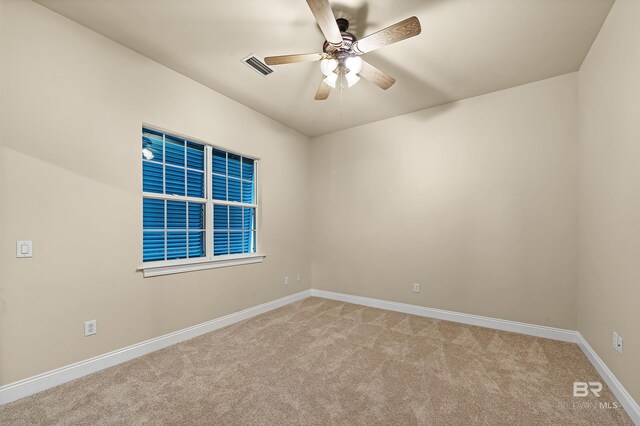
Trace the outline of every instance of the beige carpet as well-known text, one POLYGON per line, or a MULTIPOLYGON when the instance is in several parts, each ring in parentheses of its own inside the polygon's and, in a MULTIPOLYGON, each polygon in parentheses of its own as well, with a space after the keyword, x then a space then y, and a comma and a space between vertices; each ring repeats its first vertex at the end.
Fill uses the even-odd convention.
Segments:
POLYGON ((0 423, 14 425, 101 425, 105 424, 192 425, 204 424, 399 425, 571 425, 632 424, 622 408, 601 408, 599 403, 619 404, 605 384, 600 397, 573 398, 573 381, 602 381, 577 345, 364 307, 316 298, 310 298, 1 407, 0 423))

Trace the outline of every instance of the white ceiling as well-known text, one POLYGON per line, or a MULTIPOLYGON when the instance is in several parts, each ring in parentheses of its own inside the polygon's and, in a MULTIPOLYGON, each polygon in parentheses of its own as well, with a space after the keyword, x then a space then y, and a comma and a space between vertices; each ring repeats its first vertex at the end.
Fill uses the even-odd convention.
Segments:
POLYGON ((397 83, 386 92, 364 80, 341 93, 334 90, 327 101, 315 101, 313 97, 322 77, 318 63, 304 63, 274 66, 275 72, 264 78, 240 61, 251 52, 260 58, 273 55, 321 52, 324 39, 305 0, 109 0, 35 0, 39 3, 302 133, 313 136, 511 87, 578 70, 614 1, 608 0, 338 0, 332 2, 335 17, 347 17, 351 22, 351 29, 359 38, 415 14, 422 23, 422 33, 418 36, 365 55, 366 60, 397 79, 397 83))

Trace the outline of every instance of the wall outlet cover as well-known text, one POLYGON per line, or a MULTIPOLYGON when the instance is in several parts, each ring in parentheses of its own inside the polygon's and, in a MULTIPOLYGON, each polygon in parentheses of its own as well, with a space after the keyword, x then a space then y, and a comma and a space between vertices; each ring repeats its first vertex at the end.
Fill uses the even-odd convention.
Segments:
POLYGON ((83 335, 88 336, 96 334, 97 330, 97 321, 95 320, 91 320, 89 321, 85 321, 84 326, 85 334, 83 335))
POLYGON ((618 337, 617 346, 617 350, 621 355, 623 352, 623 339, 619 334, 618 337))

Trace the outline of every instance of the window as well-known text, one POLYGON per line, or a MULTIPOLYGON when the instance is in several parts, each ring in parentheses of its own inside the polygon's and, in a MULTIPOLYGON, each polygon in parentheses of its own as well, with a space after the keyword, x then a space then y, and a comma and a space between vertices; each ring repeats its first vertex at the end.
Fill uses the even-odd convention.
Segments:
POLYGON ((263 256, 256 255, 257 241, 257 225, 256 172, 257 160, 207 145, 143 127, 142 141, 143 201, 143 269, 145 276, 156 275, 261 261, 263 256))

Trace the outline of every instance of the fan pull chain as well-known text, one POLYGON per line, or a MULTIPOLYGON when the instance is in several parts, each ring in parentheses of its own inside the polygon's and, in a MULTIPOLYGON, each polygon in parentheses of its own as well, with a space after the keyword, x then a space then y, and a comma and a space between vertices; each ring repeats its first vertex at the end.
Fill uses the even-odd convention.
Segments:
POLYGON ((340 124, 342 129, 344 129, 343 112, 343 99, 344 79, 344 74, 340 72, 340 124))

